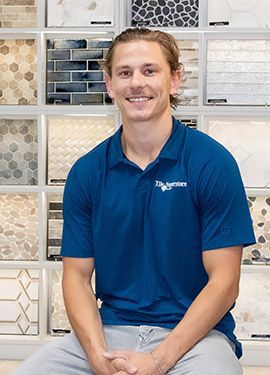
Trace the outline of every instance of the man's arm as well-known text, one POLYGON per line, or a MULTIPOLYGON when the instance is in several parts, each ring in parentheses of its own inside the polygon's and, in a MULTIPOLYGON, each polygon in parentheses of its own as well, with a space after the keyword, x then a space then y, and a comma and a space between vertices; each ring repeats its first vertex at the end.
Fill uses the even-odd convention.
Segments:
MULTIPOLYGON (((208 333, 222 318, 234 303, 238 295, 240 272, 242 252, 242 246, 231 247, 206 251, 203 252, 203 260, 204 266, 209 277, 209 281, 193 302, 180 322, 154 351, 154 355, 158 362, 164 374, 175 365, 177 361, 208 333)), ((144 368, 143 374, 147 375, 158 374, 153 369, 150 354, 147 360, 149 364, 149 372, 145 368, 146 358, 144 353, 126 352, 122 351, 112 353, 107 355, 108 358, 117 358, 117 354, 127 357, 128 361, 138 368, 138 373, 141 374, 140 369, 144 368)))
MULTIPOLYGON (((109 375, 115 372, 114 366, 110 360, 105 358, 103 355, 107 348, 95 295, 91 285, 91 279, 94 268, 94 258, 81 258, 63 257, 63 276, 62 283, 64 300, 68 316, 73 329, 85 352, 91 368, 95 374, 102 375, 109 375)), ((132 368, 129 364, 122 361, 121 368, 127 372, 132 373, 132 368)))

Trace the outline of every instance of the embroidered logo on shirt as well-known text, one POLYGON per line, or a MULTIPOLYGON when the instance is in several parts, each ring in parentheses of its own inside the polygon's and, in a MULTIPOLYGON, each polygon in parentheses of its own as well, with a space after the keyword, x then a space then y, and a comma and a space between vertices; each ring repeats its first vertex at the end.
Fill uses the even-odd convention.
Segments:
POLYGON ((164 192, 168 190, 172 190, 173 188, 182 187, 187 187, 187 182, 180 181, 174 182, 165 182, 165 183, 161 181, 156 180, 155 183, 155 187, 159 187, 164 192))

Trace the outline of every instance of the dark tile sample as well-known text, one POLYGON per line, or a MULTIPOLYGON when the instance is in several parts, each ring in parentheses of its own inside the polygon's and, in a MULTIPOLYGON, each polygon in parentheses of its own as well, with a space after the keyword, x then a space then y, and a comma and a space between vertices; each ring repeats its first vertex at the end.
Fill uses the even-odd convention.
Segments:
POLYGON ((63 71, 80 70, 86 70, 87 68, 87 66, 86 61, 57 61, 56 64, 56 71, 63 71))
POLYGON ((110 47, 112 43, 111 40, 89 40, 88 43, 88 47, 91 48, 108 48, 110 47))
POLYGON ((77 83, 56 83, 56 92, 85 92, 87 88, 87 84, 85 83, 79 83, 75 82, 77 83))
POLYGON ((149 26, 172 27, 198 27, 199 19, 199 15, 198 10, 199 0, 154 0, 150 1, 132 0, 132 20, 131 22, 132 26, 149 26))
POLYGON ((70 50, 50 50, 52 51, 48 51, 48 60, 69 60, 70 58, 70 50))
POLYGON ((107 92, 105 83, 88 83, 88 92, 107 92))
POLYGON ((73 94, 73 104, 102 104, 104 100, 103 95, 104 94, 73 94))
POLYGON ((50 82, 56 82, 60 81, 61 82, 70 81, 70 72, 48 72, 47 75, 47 81, 50 82))
POLYGON ((70 40, 60 39, 56 39, 55 41, 54 39, 53 48, 56 49, 72 49, 83 48, 87 48, 87 40, 83 39, 84 40, 70 40))
MULTIPOLYGON (((103 81, 103 73, 101 72, 73 72, 72 75, 72 81, 103 81)), ((61 73, 57 73, 55 74, 59 74, 61 73)))
POLYGON ((62 194, 49 194, 48 217, 48 221, 47 256, 47 260, 59 260, 61 245, 62 232, 63 220, 62 205, 63 207, 62 198, 62 194))
POLYGON ((98 62, 94 61, 88 61, 88 70, 99 70, 99 66, 98 62))
POLYGON ((47 103, 50 104, 70 104, 71 99, 69 94, 54 94, 56 93, 50 94, 50 92, 47 96, 47 103))
POLYGON ((82 59, 84 60, 89 59, 102 59, 103 57, 103 51, 101 50, 76 50, 72 51, 72 58, 75 59, 79 60, 82 59))

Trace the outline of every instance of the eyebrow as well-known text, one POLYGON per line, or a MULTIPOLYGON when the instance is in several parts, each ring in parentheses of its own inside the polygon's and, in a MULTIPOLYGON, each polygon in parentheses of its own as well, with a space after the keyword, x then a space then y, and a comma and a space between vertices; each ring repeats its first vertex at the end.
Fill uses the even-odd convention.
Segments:
MULTIPOLYGON (((142 65, 143 68, 152 67, 158 67, 159 65, 155 63, 146 63, 142 65)), ((129 65, 119 65, 121 66, 116 66, 116 70, 118 71, 122 69, 129 69, 132 67, 129 65)))

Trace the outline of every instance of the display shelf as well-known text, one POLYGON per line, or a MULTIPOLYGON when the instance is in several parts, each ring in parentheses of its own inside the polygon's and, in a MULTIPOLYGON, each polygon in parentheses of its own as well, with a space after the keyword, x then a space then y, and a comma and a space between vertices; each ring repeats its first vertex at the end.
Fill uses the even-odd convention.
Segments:
MULTIPOLYGON (((47 229, 48 201, 50 194, 62 194, 65 186, 47 185, 48 119, 57 116, 65 117, 72 116, 114 116, 117 129, 121 122, 121 116, 115 104, 101 105, 60 105, 46 104, 46 78, 47 74, 46 63, 46 42, 49 38, 62 39, 73 39, 99 37, 113 37, 131 24, 131 1, 121 0, 115 0, 115 7, 114 26, 98 27, 46 27, 46 0, 36 0, 37 14, 37 24, 35 28, 0 28, 0 39, 35 39, 37 47, 37 88, 38 92, 36 105, 0 105, 0 118, 21 119, 33 119, 37 121, 38 143, 38 184, 34 186, 10 185, 0 185, 0 194, 14 193, 36 193, 38 197, 38 219, 39 227, 38 232, 39 238, 38 251, 39 257, 38 261, 0 260, 0 270, 15 269, 26 269, 39 270, 39 330, 37 336, 9 335, 0 335, 0 357, 4 359, 23 359, 39 347, 56 339, 49 334, 49 319, 48 321, 51 281, 50 272, 63 269, 61 261, 48 261, 46 257, 47 249, 47 229)), ((270 30, 266 27, 242 27, 208 26, 208 0, 199 0, 199 25, 195 28, 190 28, 163 27, 162 30, 169 32, 178 40, 198 40, 198 105, 185 105, 172 112, 178 117, 197 118, 197 130, 209 133, 207 119, 214 117, 235 117, 241 119, 270 118, 270 103, 263 105, 234 105, 206 104, 207 50, 207 41, 218 40, 252 40, 261 39, 270 40, 270 30)), ((270 342, 243 341, 244 355, 241 361, 244 365, 270 365, 269 353, 270 347, 270 342)), ((268 274, 270 269, 269 265, 242 265, 242 273, 251 275, 257 273, 268 274)), ((246 188, 246 196, 270 196, 270 188, 246 188)))

